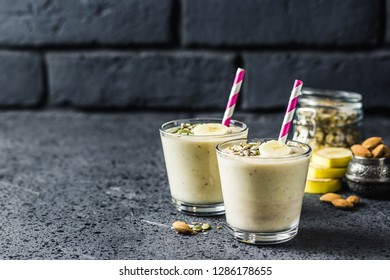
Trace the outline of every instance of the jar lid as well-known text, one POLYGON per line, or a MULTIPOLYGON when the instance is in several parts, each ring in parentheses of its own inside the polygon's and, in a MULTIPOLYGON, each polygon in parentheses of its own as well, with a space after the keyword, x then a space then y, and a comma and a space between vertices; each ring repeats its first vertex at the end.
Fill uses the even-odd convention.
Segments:
POLYGON ((309 88, 303 88, 301 98, 300 96, 299 102, 301 105, 312 106, 335 106, 340 105, 338 106, 347 105, 352 106, 356 109, 362 108, 362 97, 360 94, 353 92, 337 90, 332 90, 309 88))

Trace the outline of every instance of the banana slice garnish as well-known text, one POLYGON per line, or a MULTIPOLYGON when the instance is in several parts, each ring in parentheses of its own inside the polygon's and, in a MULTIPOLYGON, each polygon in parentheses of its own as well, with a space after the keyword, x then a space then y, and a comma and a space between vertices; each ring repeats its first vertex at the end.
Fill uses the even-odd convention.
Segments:
POLYGON ((224 125, 222 124, 214 123, 211 123, 207 124, 200 124, 196 126, 193 130, 194 135, 219 135, 228 134, 230 131, 230 129, 224 125))
POLYGON ((288 155, 292 153, 292 149, 288 146, 278 141, 274 140, 270 140, 270 141, 263 143, 259 146, 259 151, 261 156, 270 157, 275 157, 284 156, 288 155))

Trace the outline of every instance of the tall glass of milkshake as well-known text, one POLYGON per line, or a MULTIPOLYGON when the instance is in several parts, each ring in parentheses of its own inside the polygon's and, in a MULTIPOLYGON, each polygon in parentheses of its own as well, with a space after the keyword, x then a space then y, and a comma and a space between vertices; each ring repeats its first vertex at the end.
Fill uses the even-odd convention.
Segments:
POLYGON ((178 210, 187 214, 207 216, 223 214, 225 211, 223 200, 215 147, 219 143, 230 140, 246 137, 248 132, 247 125, 241 122, 233 120, 230 123, 229 127, 222 125, 222 119, 206 118, 198 118, 196 119, 184 119, 171 121, 164 124, 160 127, 160 132, 172 201, 174 205, 178 210))
POLYGON ((225 207, 227 222, 235 238, 243 242, 255 244, 272 244, 284 242, 291 239, 297 234, 304 193, 305 184, 311 152, 311 148, 307 145, 296 141, 289 141, 285 144, 279 141, 270 139, 239 139, 220 143, 217 147, 218 161, 225 207))

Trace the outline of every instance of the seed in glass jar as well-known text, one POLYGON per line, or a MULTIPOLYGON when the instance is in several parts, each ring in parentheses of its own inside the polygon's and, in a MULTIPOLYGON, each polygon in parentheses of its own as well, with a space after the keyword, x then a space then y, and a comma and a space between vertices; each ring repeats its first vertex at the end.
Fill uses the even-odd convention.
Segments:
POLYGON ((327 135, 325 139, 326 143, 327 144, 334 147, 342 147, 345 145, 343 145, 345 137, 344 134, 341 129, 336 129, 327 135))
POLYGON ((324 132, 320 129, 322 128, 317 128, 315 136, 316 141, 322 144, 324 139, 324 132))
POLYGON ((347 130, 346 135, 346 142, 347 146, 351 146, 355 144, 359 143, 360 139, 357 129, 355 129, 351 128, 347 130))

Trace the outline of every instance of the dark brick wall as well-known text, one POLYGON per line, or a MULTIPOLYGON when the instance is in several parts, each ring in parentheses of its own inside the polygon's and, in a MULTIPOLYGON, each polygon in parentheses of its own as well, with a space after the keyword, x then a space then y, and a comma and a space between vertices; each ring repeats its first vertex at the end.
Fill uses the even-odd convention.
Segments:
POLYGON ((235 74, 234 55, 230 54, 216 54, 208 52, 153 52, 155 51, 133 53, 127 52, 99 51, 101 52, 56 53, 48 53, 47 59, 49 74, 49 82, 50 102, 55 105, 69 104, 78 107, 90 107, 94 108, 115 107, 121 108, 131 106, 135 107, 195 109, 210 108, 223 108, 226 104, 226 94, 230 89, 231 84, 226 82, 235 74))
POLYGON ((321 88, 342 89, 363 93, 364 97, 364 106, 368 108, 382 106, 390 106, 390 51, 376 52, 372 51, 368 52, 315 52, 301 51, 299 52, 281 52, 243 53, 244 63, 248 71, 248 76, 245 82, 245 95, 243 107, 246 109, 263 109, 274 106, 285 106, 286 102, 286 91, 291 85, 291 81, 292 77, 300 77, 307 85, 321 88))
POLYGON ((112 45, 137 44, 166 44, 170 42, 172 34, 170 30, 172 14, 172 0, 166 0, 74 0, 0 0, 0 44, 5 46, 9 45, 14 46, 74 45, 79 44, 108 44, 112 45))
POLYGON ((183 0, 183 23, 182 28, 183 41, 186 46, 198 45, 221 46, 246 46, 279 45, 290 46, 297 45, 302 46, 306 45, 329 46, 360 45, 360 46, 377 44, 381 36, 379 31, 380 25, 381 1, 377 0, 250 0, 239 1, 234 0, 183 0))
POLYGON ((5 106, 10 106, 27 107, 39 105, 43 98, 44 90, 44 84, 42 68, 42 60, 40 55, 38 54, 25 51, 0 51, 0 105, 5 106))
POLYGON ((6 108, 23 107, 64 107, 106 109, 160 109, 181 110, 224 109, 236 67, 248 69, 239 103, 239 110, 255 110, 282 109, 287 101, 293 80, 298 77, 304 81, 304 86, 355 91, 363 95, 365 108, 390 108, 390 0, 137 0, 0 0, 0 107, 6 108))

